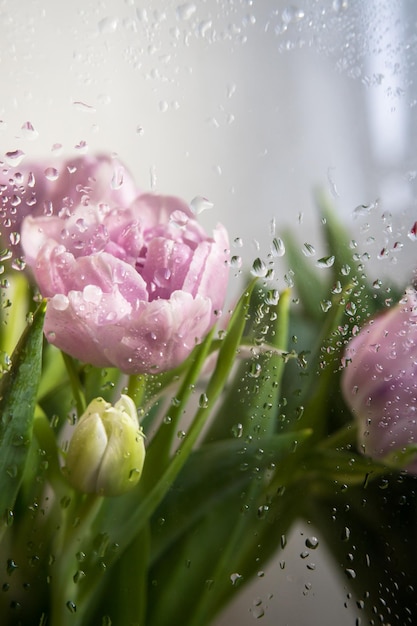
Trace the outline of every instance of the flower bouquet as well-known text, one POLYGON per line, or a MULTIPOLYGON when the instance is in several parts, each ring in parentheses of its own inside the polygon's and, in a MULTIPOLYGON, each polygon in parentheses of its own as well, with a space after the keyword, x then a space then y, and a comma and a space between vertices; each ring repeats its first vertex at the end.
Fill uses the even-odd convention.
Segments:
MULTIPOLYGON (((240 298, 232 305, 225 306, 228 276, 239 260, 230 253, 227 231, 220 224, 208 235, 196 218, 203 200, 192 203, 139 190, 123 165, 108 156, 83 157, 51 166, 34 163, 1 171, 2 290, 0 428, 1 624, 41 626, 90 625, 202 626, 212 624, 216 615, 285 545, 285 536, 297 519, 309 520, 327 542, 366 623, 414 624, 417 617, 414 586, 417 574, 415 529, 416 411, 417 295, 408 285, 380 287, 368 279, 361 258, 323 195, 317 198, 328 253, 314 263, 289 233, 272 239, 271 248, 248 269, 240 298), (280 290, 275 267, 285 252, 285 287, 280 290)), ((310 537, 305 546, 314 551, 318 539, 310 537)))

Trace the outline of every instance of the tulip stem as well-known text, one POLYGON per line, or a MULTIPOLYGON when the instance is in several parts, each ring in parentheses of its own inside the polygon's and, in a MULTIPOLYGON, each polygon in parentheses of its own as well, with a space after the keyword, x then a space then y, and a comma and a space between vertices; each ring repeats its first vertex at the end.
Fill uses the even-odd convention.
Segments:
POLYGON ((149 378, 144 374, 138 375, 130 375, 128 382, 127 395, 132 399, 137 407, 141 407, 143 403, 147 384, 149 378))
MULTIPOLYGON (((64 626, 74 624, 74 617, 73 613, 77 612, 77 624, 82 622, 81 616, 86 609, 76 602, 80 591, 76 584, 82 584, 82 564, 78 561, 76 556, 81 544, 91 532, 92 523, 101 507, 103 498, 94 494, 81 499, 74 495, 76 501, 74 506, 67 509, 66 514, 59 531, 57 543, 55 547, 56 563, 53 567, 51 599, 52 597, 51 626, 64 626), (78 579, 77 573, 81 573, 78 579)), ((100 583, 102 579, 97 579, 97 587, 100 583)))
POLYGON ((80 382, 77 370, 75 364, 74 359, 64 352, 62 352, 62 356, 64 361, 74 398, 78 416, 81 416, 84 412, 86 408, 86 401, 84 395, 82 391, 80 382))

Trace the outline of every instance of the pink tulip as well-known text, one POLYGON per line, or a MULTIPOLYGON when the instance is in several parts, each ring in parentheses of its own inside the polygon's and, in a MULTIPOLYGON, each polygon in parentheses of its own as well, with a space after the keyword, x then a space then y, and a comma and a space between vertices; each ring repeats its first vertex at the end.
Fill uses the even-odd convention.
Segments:
POLYGON ((80 156, 65 160, 52 159, 44 162, 24 162, 16 167, 3 167, 0 171, 0 229, 4 246, 15 246, 14 255, 19 254, 18 240, 14 233, 19 232, 22 221, 26 215, 57 215, 64 216, 70 214, 73 208, 81 204, 85 205, 100 202, 115 206, 128 206, 139 193, 133 180, 123 165, 117 160, 105 155, 97 156, 80 156))
POLYGON ((225 298, 228 274, 228 236, 223 226, 217 225, 211 239, 198 223, 187 205, 175 197, 145 194, 138 197, 128 209, 112 208, 105 204, 79 205, 69 216, 27 217, 22 226, 22 244, 27 262, 32 269, 42 295, 49 298, 45 323, 45 333, 49 341, 74 357, 97 366, 114 366, 127 373, 158 372, 178 366, 205 336, 220 314, 225 298))
MULTIPOLYGON (((417 292, 410 288, 398 305, 370 321, 349 343, 345 355, 346 366, 342 376, 342 390, 346 402, 356 416, 359 426, 359 442, 364 452, 374 458, 379 458, 395 450, 400 450, 409 444, 417 444, 417 292)), ((417 474, 417 459, 408 469, 417 474)))

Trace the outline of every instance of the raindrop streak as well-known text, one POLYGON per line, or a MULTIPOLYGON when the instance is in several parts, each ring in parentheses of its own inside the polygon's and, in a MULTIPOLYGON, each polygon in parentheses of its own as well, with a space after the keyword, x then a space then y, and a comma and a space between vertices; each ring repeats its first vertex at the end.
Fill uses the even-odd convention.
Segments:
POLYGON ((95 107, 91 105, 85 103, 81 101, 74 101, 73 104, 76 109, 77 110, 83 112, 95 113, 96 111, 95 107))

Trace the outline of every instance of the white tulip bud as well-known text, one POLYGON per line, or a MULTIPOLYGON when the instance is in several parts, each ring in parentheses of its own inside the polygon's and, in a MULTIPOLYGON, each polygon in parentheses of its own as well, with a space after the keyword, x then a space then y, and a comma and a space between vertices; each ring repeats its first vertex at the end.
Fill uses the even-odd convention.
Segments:
POLYGON ((74 430, 68 449, 64 471, 72 486, 85 493, 94 493, 105 496, 114 496, 121 495, 135 486, 138 482, 142 472, 145 456, 144 436, 139 426, 135 404, 129 396, 122 395, 119 401, 113 406, 102 398, 94 399, 80 418, 74 430))

